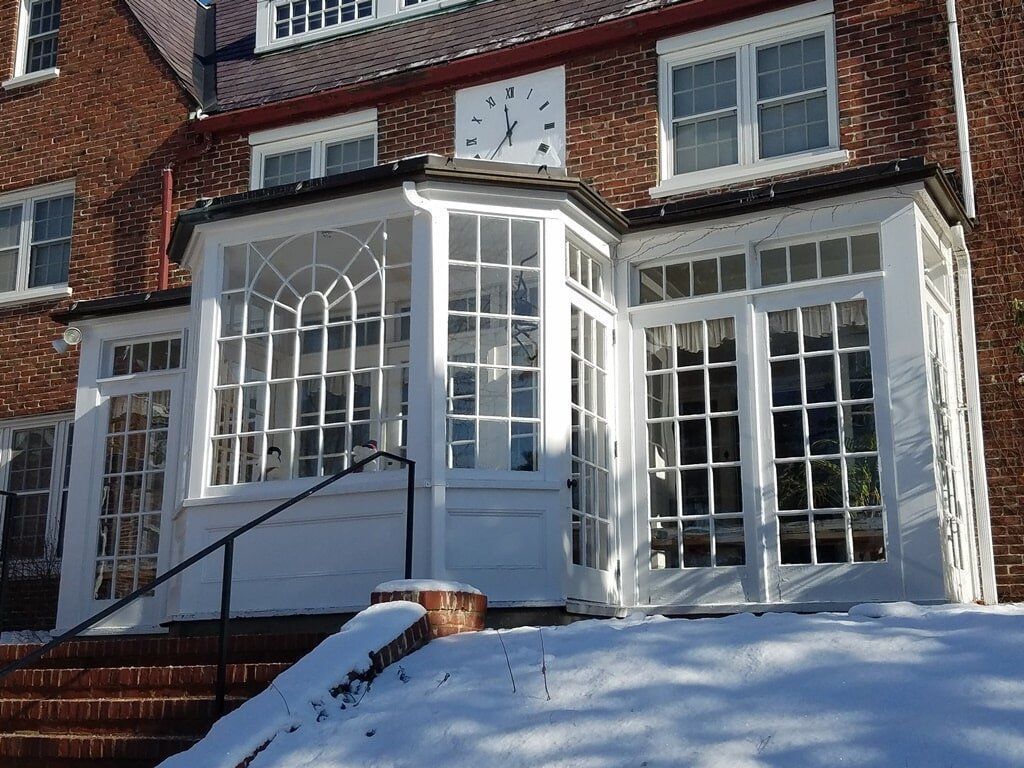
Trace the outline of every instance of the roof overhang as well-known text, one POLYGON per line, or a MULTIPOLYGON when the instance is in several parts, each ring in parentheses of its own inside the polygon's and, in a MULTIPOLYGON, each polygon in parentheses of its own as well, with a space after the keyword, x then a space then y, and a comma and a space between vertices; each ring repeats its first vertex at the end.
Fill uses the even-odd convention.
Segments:
POLYGON ((159 291, 121 295, 119 296, 73 302, 68 309, 54 313, 50 316, 56 321, 67 324, 85 320, 110 317, 142 312, 184 307, 190 305, 191 295, 191 286, 184 286, 159 291))
POLYGON ((814 175, 747 189, 691 198, 680 201, 633 209, 625 213, 631 232, 679 224, 696 223, 770 209, 817 201, 910 184, 922 184, 949 225, 963 225, 969 232, 974 224, 966 211, 961 198, 952 185, 947 174, 937 164, 924 162, 923 158, 912 158, 829 173, 814 175))
POLYGON ((643 3, 637 3, 637 10, 627 15, 534 39, 514 41, 496 49, 460 57, 441 63, 431 62, 419 68, 384 75, 337 88, 250 107, 204 115, 192 124, 195 131, 212 134, 240 132, 304 121, 318 117, 375 105, 413 93, 556 65, 565 59, 631 42, 650 40, 672 33, 709 27, 763 12, 800 4, 807 0, 692 0, 675 5, 643 11, 643 3))
POLYGON ((202 202, 179 214, 173 230, 169 251, 170 258, 178 263, 182 262, 197 227, 211 223, 401 187, 406 182, 437 182, 464 186, 499 187, 535 192, 560 193, 612 232, 624 233, 629 225, 624 215, 609 204, 586 182, 566 175, 562 170, 470 160, 454 160, 435 155, 423 155, 358 171, 297 183, 231 195, 202 202))

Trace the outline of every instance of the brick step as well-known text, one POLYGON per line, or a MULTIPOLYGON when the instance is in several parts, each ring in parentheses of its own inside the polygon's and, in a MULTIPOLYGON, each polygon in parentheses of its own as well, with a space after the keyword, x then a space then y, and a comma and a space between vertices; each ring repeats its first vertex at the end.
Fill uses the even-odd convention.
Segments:
MULTIPOLYGON (((34 663, 31 668, 142 666, 157 665, 163 663, 209 663, 218 653, 218 638, 214 636, 183 637, 177 636, 145 636, 124 638, 88 638, 70 641, 48 653, 46 657, 34 663)), ((326 637, 327 633, 302 633, 285 635, 237 635, 230 638, 229 647, 232 661, 250 663, 264 661, 294 662, 310 651, 326 637)), ((23 657, 41 646, 23 645, 0 645, 0 667, 23 657)))
POLYGON ((65 735, 26 733, 0 734, 0 764, 7 768, 33 768, 46 765, 87 766, 116 766, 120 768, 151 767, 165 758, 189 748, 197 739, 174 736, 121 736, 65 735))
MULTIPOLYGON (((0 681, 0 698, 49 699, 59 696, 110 698, 151 698, 211 695, 215 686, 217 669, 214 664, 170 666, 28 669, 16 671, 0 681)), ((289 662, 230 664, 227 669, 228 695, 249 697, 261 691, 279 674, 289 667, 289 662)))
MULTIPOLYGON (((0 733, 7 733, 123 735, 166 735, 170 733, 185 737, 199 737, 206 733, 216 718, 215 701, 213 697, 185 697, 181 698, 134 698, 0 699, 0 733)), ((246 700, 241 696, 226 700, 226 711, 234 710, 246 700)))

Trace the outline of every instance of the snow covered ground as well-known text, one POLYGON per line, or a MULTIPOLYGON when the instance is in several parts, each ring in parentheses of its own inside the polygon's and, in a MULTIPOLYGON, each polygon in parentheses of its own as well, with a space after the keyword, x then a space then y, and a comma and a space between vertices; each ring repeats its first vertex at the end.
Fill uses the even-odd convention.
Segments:
POLYGON ((486 632, 436 641, 382 673, 356 705, 328 707, 319 722, 279 737, 252 762, 252 768, 422 767, 473 768, 535 766, 744 768, 748 766, 876 766, 890 768, 977 768, 1024 766, 1024 606, 918 608, 905 604, 893 607, 861 607, 846 615, 744 615, 702 620, 634 619, 582 622, 569 627, 486 632))

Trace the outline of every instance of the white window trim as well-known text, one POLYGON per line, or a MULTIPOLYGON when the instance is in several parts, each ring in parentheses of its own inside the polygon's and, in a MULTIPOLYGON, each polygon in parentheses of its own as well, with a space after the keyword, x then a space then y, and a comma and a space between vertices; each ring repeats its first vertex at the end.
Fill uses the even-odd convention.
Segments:
POLYGON ((848 162, 850 153, 840 148, 835 35, 831 0, 818 1, 726 25, 712 31, 717 38, 709 42, 708 30, 683 35, 659 42, 659 126, 661 154, 660 183, 649 192, 655 198, 776 175, 848 162), (755 56, 757 47, 824 32, 826 47, 826 81, 829 115, 829 143, 826 147, 765 160, 758 159, 755 56), (733 53, 737 59, 738 97, 737 105, 739 162, 734 165, 675 175, 672 135, 672 70, 677 67, 693 64, 733 53))
POLYGON ((257 7, 256 41, 255 52, 258 54, 290 47, 301 44, 335 37, 364 30, 368 28, 407 21, 426 14, 443 12, 450 8, 469 4, 475 0, 430 0, 408 7, 403 0, 374 0, 374 8, 371 17, 337 24, 331 27, 293 35, 282 39, 273 39, 273 29, 275 0, 258 0, 257 7))
MULTIPOLYGON (((53 460, 51 466, 51 473, 47 511, 47 525, 45 534, 47 541, 53 540, 59 533, 62 498, 65 474, 67 467, 67 445, 69 428, 74 422, 74 412, 58 413, 0 421, 0 488, 8 490, 10 467, 12 460, 12 437, 14 432, 28 429, 54 427, 53 460)), ((8 500, 0 502, 0 527, 10 505, 8 500)))
POLYGON ((286 127, 251 133, 248 141, 252 147, 250 189, 262 189, 264 162, 266 157, 281 153, 309 148, 312 152, 311 161, 311 179, 325 176, 326 149, 329 144, 360 138, 372 137, 374 141, 374 160, 376 164, 378 147, 377 134, 377 109, 371 109, 286 127))
POLYGON ((53 79, 60 75, 60 71, 57 66, 29 73, 26 72, 28 44, 28 35, 30 16, 30 6, 31 0, 21 0, 18 4, 19 12, 13 76, 0 84, 5 90, 9 90, 53 79))
MULTIPOLYGON (((73 181, 66 181, 0 195, 0 209, 21 204, 22 208, 21 227, 18 250, 15 286, 13 290, 0 292, 0 307, 35 301, 40 301, 72 295, 67 283, 62 283, 29 288, 28 283, 31 249, 31 235, 34 207, 37 201, 75 194, 75 185, 73 181)), ((72 242, 74 233, 72 225, 72 242)))

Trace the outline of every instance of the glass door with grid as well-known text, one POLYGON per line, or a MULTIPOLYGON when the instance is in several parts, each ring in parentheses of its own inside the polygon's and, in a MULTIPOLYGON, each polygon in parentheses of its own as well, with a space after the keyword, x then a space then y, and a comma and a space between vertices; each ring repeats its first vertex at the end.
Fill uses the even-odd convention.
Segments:
MULTIPOLYGON (((96 515, 95 547, 90 578, 90 597, 103 605, 121 599, 151 580, 164 568, 178 464, 177 427, 180 402, 179 376, 142 378, 133 382, 113 382, 102 386, 104 419, 102 423, 103 442, 96 454, 98 463, 94 470, 100 478, 92 505, 96 515)), ((109 626, 146 628, 157 626, 163 619, 166 598, 162 587, 153 595, 136 601, 108 621, 109 626)))
POLYGON ((750 395, 751 363, 746 331, 748 308, 744 299, 720 299, 683 307, 648 309, 634 314, 634 366, 643 373, 637 424, 637 451, 644 463, 637 491, 648 517, 638 521, 641 550, 649 555, 649 568, 641 567, 640 597, 656 604, 730 604, 760 601, 761 593, 757 573, 759 528, 755 513, 750 395))

